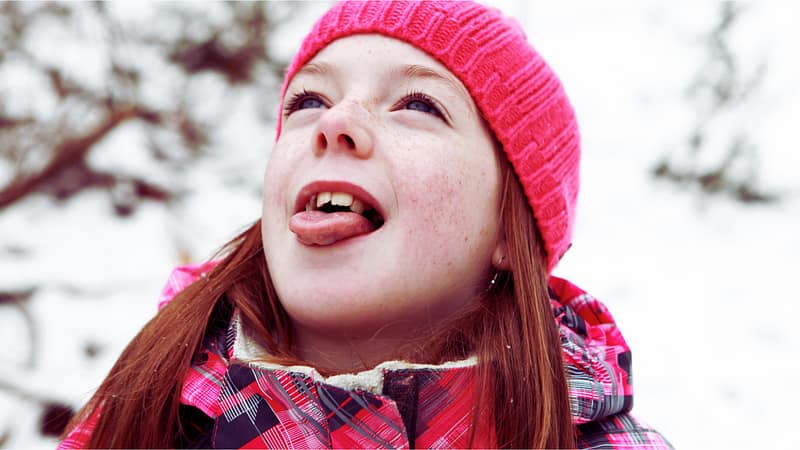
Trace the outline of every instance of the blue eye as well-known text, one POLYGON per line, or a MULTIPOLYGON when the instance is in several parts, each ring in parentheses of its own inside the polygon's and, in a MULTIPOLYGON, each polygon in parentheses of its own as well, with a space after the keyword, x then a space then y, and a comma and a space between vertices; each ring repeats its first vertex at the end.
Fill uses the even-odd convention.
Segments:
POLYGON ((419 92, 411 92, 404 97, 399 103, 399 107, 409 110, 417 111, 432 115, 446 121, 444 115, 441 110, 437 105, 437 102, 426 94, 419 92))
POLYGON ((284 112, 287 116, 299 110, 324 108, 326 105, 319 94, 304 90, 295 94, 285 103, 284 112))
POLYGON ((310 97, 302 98, 297 108, 297 109, 301 109, 318 108, 325 106, 319 99, 310 97))
POLYGON ((428 103, 421 101, 417 100, 413 100, 406 104, 406 109, 414 110, 429 113, 436 114, 436 108, 428 103))

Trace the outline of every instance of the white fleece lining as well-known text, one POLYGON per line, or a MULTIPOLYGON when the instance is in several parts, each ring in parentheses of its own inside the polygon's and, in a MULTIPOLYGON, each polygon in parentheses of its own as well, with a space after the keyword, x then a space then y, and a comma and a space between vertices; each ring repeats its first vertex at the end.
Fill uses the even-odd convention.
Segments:
POLYGON ((366 391, 378 395, 382 393, 385 372, 407 369, 445 369, 465 367, 477 366, 477 356, 472 356, 462 360, 448 362, 441 364, 421 364, 404 361, 386 361, 371 369, 353 373, 342 374, 324 377, 312 367, 306 366, 284 366, 279 364, 264 362, 263 359, 269 355, 266 349, 243 327, 237 313, 234 318, 236 329, 236 334, 233 351, 233 358, 247 363, 251 367, 270 370, 281 370, 303 374, 315 381, 350 391, 366 391))

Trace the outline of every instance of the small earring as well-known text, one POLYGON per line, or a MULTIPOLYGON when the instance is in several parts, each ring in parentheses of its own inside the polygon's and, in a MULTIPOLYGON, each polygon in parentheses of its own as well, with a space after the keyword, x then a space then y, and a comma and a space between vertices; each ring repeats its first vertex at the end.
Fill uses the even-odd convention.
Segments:
POLYGON ((490 279, 488 288, 486 290, 487 293, 492 291, 496 286, 500 275, 500 271, 498 269, 494 274, 492 278, 490 279))
POLYGON ((496 285, 498 279, 500 274, 500 271, 495 271, 495 272, 491 280, 490 281, 490 288, 496 285))
MULTIPOLYGON (((501 270, 497 267, 496 269, 491 279, 490 278, 489 286, 487 290, 488 291, 492 290, 496 285, 500 275, 501 270)), ((496 266, 500 266, 504 260, 505 259, 505 255, 501 255, 498 260, 496 264, 496 266)))

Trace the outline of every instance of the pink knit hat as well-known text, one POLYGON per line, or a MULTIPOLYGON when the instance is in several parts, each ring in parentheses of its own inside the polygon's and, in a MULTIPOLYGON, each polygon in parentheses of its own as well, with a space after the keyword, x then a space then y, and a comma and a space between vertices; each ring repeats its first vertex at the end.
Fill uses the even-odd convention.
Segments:
POLYGON ((287 86, 297 71, 321 50, 336 39, 355 34, 375 33, 401 40, 422 50, 440 62, 462 81, 498 140, 521 181, 545 243, 549 273, 570 246, 579 184, 579 164, 580 150, 578 129, 573 110, 558 78, 537 52, 529 44, 524 33, 515 21, 505 17, 497 10, 467 1, 345 1, 335 5, 316 24, 306 38, 287 71, 281 95, 283 100, 287 86))

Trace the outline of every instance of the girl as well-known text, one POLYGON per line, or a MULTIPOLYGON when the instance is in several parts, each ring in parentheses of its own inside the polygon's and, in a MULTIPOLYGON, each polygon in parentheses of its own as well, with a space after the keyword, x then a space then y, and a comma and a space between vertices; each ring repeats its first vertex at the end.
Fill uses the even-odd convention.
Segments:
POLYGON ((572 284, 548 275, 570 245, 578 186, 579 137, 574 114, 560 83, 514 22, 483 6, 466 2, 345 2, 336 5, 317 22, 288 69, 281 94, 283 110, 265 177, 262 219, 224 247, 217 261, 176 269, 165 291, 160 313, 131 342, 92 399, 79 414, 61 447, 511 447, 670 446, 659 434, 631 417, 630 352, 604 306, 572 284))

